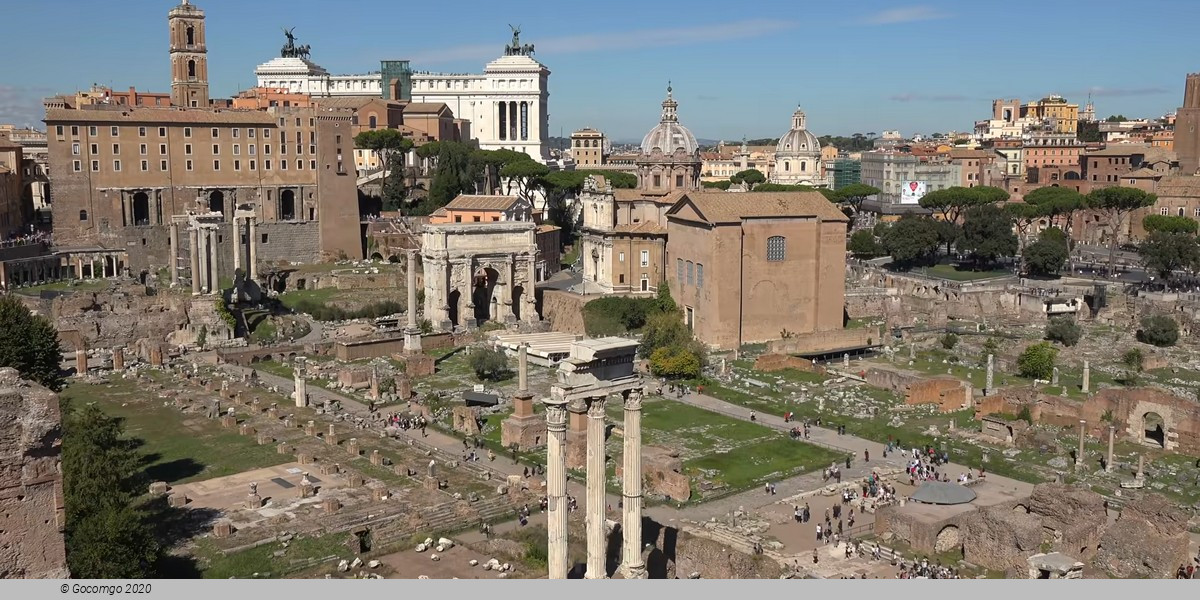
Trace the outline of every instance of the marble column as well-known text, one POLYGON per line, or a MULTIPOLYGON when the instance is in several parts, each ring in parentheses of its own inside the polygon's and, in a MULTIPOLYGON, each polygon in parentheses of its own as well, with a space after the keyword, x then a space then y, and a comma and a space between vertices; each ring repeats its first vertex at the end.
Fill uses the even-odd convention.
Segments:
POLYGON ((1058 367, 1053 367, 1051 381, 1051 385, 1059 385, 1059 371, 1058 367))
POLYGON ((208 249, 209 253, 209 289, 210 293, 219 293, 220 286, 219 277, 218 254, 217 232, 214 227, 208 231, 209 243, 208 249))
POLYGON ((257 281, 258 277, 257 264, 257 252, 256 250, 258 242, 256 229, 257 217, 255 216, 247 217, 248 225, 249 249, 248 261, 249 277, 252 281, 257 281))
POLYGON ((241 262, 240 219, 235 216, 232 222, 232 237, 233 259, 233 265, 234 277, 235 279, 237 270, 241 268, 241 262))
POLYGON ((535 287, 536 281, 536 271, 535 256, 531 255, 526 262, 527 268, 527 277, 525 285, 523 286, 521 302, 525 305, 521 307, 521 320, 530 323, 539 321, 536 309, 535 287))
POLYGON ((988 354, 987 359, 985 386, 984 392, 985 396, 992 394, 994 383, 994 354, 988 354))
POLYGON ((518 347, 518 395, 527 395, 528 391, 528 342, 523 342, 518 347))
POLYGON ((189 229, 189 254, 192 295, 200 295, 200 279, 199 254, 199 238, 197 229, 189 229))
POLYGON ((1079 437, 1078 448, 1076 458, 1076 468, 1082 468, 1084 464, 1084 451, 1086 427, 1086 421, 1080 419, 1079 424, 1079 437))
POLYGON ((646 577, 646 569, 642 557, 642 511, 643 497, 642 493, 641 432, 642 390, 637 389, 629 391, 624 399, 623 484, 623 507, 622 534, 623 538, 622 565, 623 576, 627 579, 640 579, 646 577))
POLYGON ((585 579, 603 579, 607 578, 606 567, 606 515, 605 494, 606 488, 605 443, 606 398, 602 396, 587 399, 587 417, 588 415, 586 458, 586 509, 587 564, 585 579))
POLYGON ((208 277, 209 269, 208 260, 209 256, 208 247, 208 239, 207 232, 200 230, 197 233, 199 244, 197 248, 197 252, 199 264, 199 271, 193 275, 200 281, 200 294, 206 294, 210 292, 208 277))
POLYGON ((296 407, 303 407, 307 406, 307 393, 306 382, 303 362, 298 362, 294 369, 294 389, 293 396, 296 407))
POLYGON ((1108 428, 1108 447, 1105 467, 1105 471, 1109 473, 1113 472, 1114 449, 1115 427, 1111 424, 1108 428))
POLYGON ((174 287, 178 280, 177 266, 178 246, 178 224, 173 222, 169 226, 169 269, 170 287, 174 287))
POLYGON ((419 353, 422 349, 421 332, 417 322, 417 299, 416 284, 417 250, 407 250, 407 325, 404 330, 405 351, 410 354, 419 353))
POLYGON ((567 414, 565 401, 545 399, 548 438, 547 439, 547 474, 548 520, 547 524, 548 536, 548 575, 550 579, 566 579, 569 570, 567 534, 568 530, 567 519, 568 514, 566 488, 565 434, 567 414))
POLYGON ((1088 360, 1084 360, 1082 383, 1081 391, 1086 394, 1090 392, 1090 364, 1088 360))
POLYGON ((124 371, 124 361, 123 348, 119 347, 113 347, 112 354, 113 371, 124 371))
POLYGON ((1144 480, 1144 454, 1139 454, 1138 459, 1138 467, 1135 476, 1136 480, 1144 480))
POLYGON ((76 375, 81 377, 86 375, 88 371, 88 358, 86 349, 80 348, 75 351, 76 359, 76 375))

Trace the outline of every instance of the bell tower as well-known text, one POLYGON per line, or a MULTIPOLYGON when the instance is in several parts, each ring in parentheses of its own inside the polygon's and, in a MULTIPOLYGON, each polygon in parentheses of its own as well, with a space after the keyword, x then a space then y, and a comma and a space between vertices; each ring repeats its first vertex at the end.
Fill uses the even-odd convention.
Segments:
POLYGON ((173 8, 168 14, 169 34, 170 38, 169 49, 171 63, 172 83, 171 87, 172 105, 182 107, 207 108, 209 104, 209 95, 207 75, 207 61, 204 24, 204 12, 186 0, 182 0, 181 4, 173 8))

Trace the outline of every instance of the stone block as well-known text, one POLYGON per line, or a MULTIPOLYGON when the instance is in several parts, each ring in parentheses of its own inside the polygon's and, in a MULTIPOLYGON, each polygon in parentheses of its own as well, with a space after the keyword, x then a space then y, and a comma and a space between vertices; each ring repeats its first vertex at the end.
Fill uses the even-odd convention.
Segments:
POLYGON ((340 470, 340 466, 336 463, 326 462, 320 465, 320 472, 325 475, 337 474, 340 470))
POLYGON ((265 445, 273 442, 274 438, 268 434, 264 432, 258 432, 256 436, 256 440, 259 445, 265 445))
POLYGON ((231 536, 234 532, 234 528, 231 521, 222 519, 216 522, 213 527, 213 536, 217 538, 225 538, 231 536))
POLYGON ((312 436, 316 437, 317 433, 317 429, 316 425, 314 421, 308 421, 304 427, 304 431, 305 435, 312 436))
POLYGON ((385 487, 373 487, 372 490, 372 499, 375 501, 382 501, 387 500, 390 495, 389 490, 385 487))
POLYGON ((510 448, 515 444, 520 451, 528 451, 545 445, 547 431, 545 418, 539 415, 519 416, 510 416, 501 422, 501 443, 506 448, 510 448))
POLYGON ((364 486, 364 479, 362 475, 356 472, 351 472, 347 474, 347 481, 348 487, 353 488, 358 488, 364 486))
POLYGON ((431 490, 436 490, 440 489, 440 487, 438 479, 434 477, 425 477, 423 481, 423 485, 424 489, 431 490))
POLYGON ((380 454, 378 450, 373 450, 370 456, 370 461, 372 465, 376 465, 378 466, 383 464, 384 457, 380 454))
POLYGON ((348 452, 351 456, 358 457, 360 453, 359 445, 356 438, 351 438, 347 443, 346 448, 348 452))
POLYGON ((340 501, 336 498, 325 498, 322 503, 323 513, 330 514, 337 512, 341 507, 340 501))
POLYGON ((237 427, 237 420, 235 416, 229 415, 224 415, 221 419, 222 426, 227 429, 232 429, 237 427))
POLYGON ((296 461, 300 464, 310 464, 314 462, 313 456, 307 453, 302 452, 296 454, 296 461))
POLYGON ((165 482, 160 481, 156 481, 151 484, 149 488, 150 494, 155 495, 161 495, 166 494, 169 490, 169 485, 165 482))
POLYGON ((179 493, 168 496, 168 505, 175 508, 181 508, 186 506, 189 501, 185 494, 179 493))
POLYGON ((280 443, 277 447, 277 454, 291 454, 293 451, 293 447, 286 443, 280 443))
POLYGON ((252 436, 256 434, 255 428, 251 426, 247 423, 243 423, 239 429, 241 435, 252 436))

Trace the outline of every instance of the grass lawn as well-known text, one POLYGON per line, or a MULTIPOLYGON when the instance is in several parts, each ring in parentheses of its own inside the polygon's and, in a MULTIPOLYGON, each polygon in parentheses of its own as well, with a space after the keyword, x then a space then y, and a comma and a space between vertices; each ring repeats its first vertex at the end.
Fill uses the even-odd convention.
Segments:
POLYGON ((934 266, 920 269, 919 271, 929 276, 941 278, 956 281, 972 281, 1013 275, 1009 270, 992 270, 976 271, 949 264, 939 264, 934 266))
POLYGON ((300 290, 285 292, 279 296, 280 301, 289 309, 296 310, 299 304, 305 300, 323 304, 331 300, 340 291, 334 287, 328 288, 300 290))
POLYGON ((570 266, 574 264, 578 258, 580 253, 580 244, 576 243, 568 252, 562 255, 560 261, 563 266, 570 266))
POLYGON ((251 469, 282 464, 290 458, 279 454, 272 445, 258 446, 252 438, 240 435, 235 431, 221 428, 218 422, 196 415, 185 415, 171 406, 163 406, 163 400, 138 390, 133 382, 119 380, 110 384, 71 384, 61 392, 60 399, 78 406, 94 402, 106 413, 123 419, 126 435, 143 441, 140 450, 145 457, 145 472, 153 480, 181 483, 231 475, 251 469))
POLYGON ((708 455, 684 461, 685 470, 702 472, 715 481, 723 482, 732 490, 742 490, 766 483, 817 470, 843 459, 845 455, 816 446, 793 440, 780 433, 772 439, 737 447, 726 452, 718 451, 708 455))
POLYGON ((274 552, 284 549, 281 543, 275 542, 225 555, 207 539, 198 540, 196 549, 193 555, 197 560, 203 577, 211 579, 250 578, 256 573, 261 577, 279 578, 289 573, 305 569, 313 561, 333 556, 349 559, 353 555, 345 545, 346 533, 313 537, 298 537, 289 542, 284 557, 275 557, 274 552))
POLYGON ((103 290, 108 288, 110 284, 109 280, 101 279, 93 280, 72 280, 49 283, 36 286, 21 288, 14 290, 19 294, 31 296, 39 296, 41 292, 62 292, 79 291, 81 292, 103 290))

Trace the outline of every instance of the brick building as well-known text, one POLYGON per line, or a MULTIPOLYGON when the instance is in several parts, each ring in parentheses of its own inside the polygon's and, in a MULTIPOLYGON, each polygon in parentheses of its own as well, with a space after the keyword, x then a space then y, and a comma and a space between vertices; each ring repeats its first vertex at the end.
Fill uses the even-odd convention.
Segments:
POLYGON ((218 236, 218 262, 221 273, 232 275, 233 233, 229 225, 237 208, 252 210, 258 221, 258 262, 310 262, 339 257, 362 258, 354 167, 350 154, 353 149, 352 112, 345 110, 274 106, 263 110, 209 109, 203 11, 185 2, 169 11, 173 108, 108 104, 76 105, 67 97, 50 98, 45 102, 56 244, 69 248, 96 248, 128 251, 128 266, 138 271, 169 264, 168 225, 176 214, 215 212, 224 224, 218 236))

